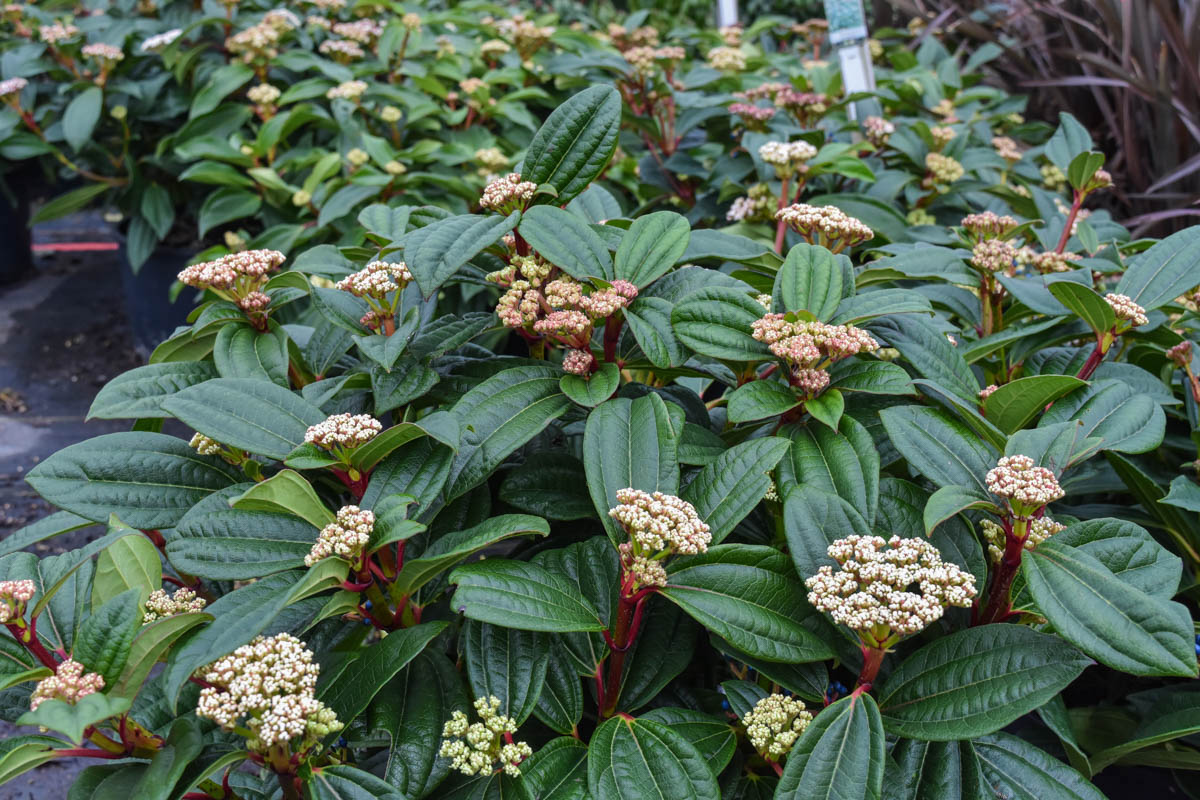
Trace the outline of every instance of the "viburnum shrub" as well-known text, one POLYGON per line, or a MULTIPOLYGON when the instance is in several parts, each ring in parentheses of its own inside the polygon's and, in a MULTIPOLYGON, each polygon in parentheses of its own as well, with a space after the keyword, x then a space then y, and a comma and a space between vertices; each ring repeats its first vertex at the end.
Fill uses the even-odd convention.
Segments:
MULTIPOLYGON (((659 135, 631 138, 622 111, 640 85, 693 102, 666 53, 652 34, 634 25, 609 32, 640 79, 583 88, 552 112, 512 163, 480 186, 468 209, 376 202, 343 241, 290 256, 259 247, 188 266, 179 279, 204 294, 189 323, 95 397, 92 417, 133 420, 133 430, 90 439, 57 452, 27 473, 30 486, 60 510, 4 540, 0 576, 5 720, 44 729, 0 744, 0 775, 7 780, 55 758, 93 758, 73 792, 143 798, 700 798, 1102 798, 1089 778, 1112 764, 1194 765, 1200 696, 1187 681, 1198 673, 1190 575, 1197 568, 1195 300, 1200 276, 1200 229, 1140 242, 1084 204, 1106 182, 1089 138, 1070 117, 1036 149, 989 141, 1015 125, 1002 97, 930 76, 907 51, 894 57, 902 77, 874 98, 892 119, 854 125, 829 74, 821 98, 801 80, 723 100, 772 103, 773 142, 820 141, 820 147, 766 147, 749 125, 709 163, 762 171, 767 211, 724 229, 704 228, 724 182, 688 165, 688 181, 624 184, 616 150, 640 143, 670 171, 688 162, 659 135), (108 533, 78 550, 40 559, 22 547, 99 522, 108 533), (1038 184, 1042 157, 1073 187, 1070 202, 1038 184), (858 180, 864 192, 807 194, 858 180)), ((738 70, 766 58, 731 32, 715 35, 696 81, 740 82, 738 70)), ((527 19, 511 22, 517 48, 533 52, 549 34, 527 19)))

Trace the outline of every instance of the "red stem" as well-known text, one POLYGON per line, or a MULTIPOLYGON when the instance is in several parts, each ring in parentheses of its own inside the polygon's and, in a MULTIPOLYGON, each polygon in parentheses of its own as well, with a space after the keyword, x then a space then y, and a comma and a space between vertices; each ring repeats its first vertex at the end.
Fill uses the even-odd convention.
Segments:
POLYGON ((633 595, 627 594, 627 590, 623 589, 620 596, 616 617, 616 624, 610 639, 612 652, 608 660, 606 685, 603 694, 603 702, 600 707, 602 719, 611 717, 616 710, 620 694, 624 663, 626 655, 636 638, 637 630, 641 620, 640 608, 652 591, 643 590, 633 595))
POLYGON ((876 678, 881 667, 887 651, 882 648, 875 648, 860 646, 863 658, 863 664, 856 682, 856 692, 860 693, 869 690, 876 678))
POLYGON ((110 752, 102 750, 89 748, 76 748, 74 749, 68 749, 54 750, 55 755, 59 757, 89 757, 105 759, 118 759, 126 757, 126 754, 110 752))
POLYGON ((607 318, 605 323, 604 340, 604 361, 611 363, 616 361, 617 349, 618 344, 623 321, 621 317, 615 315, 607 318))
POLYGON ((777 776, 782 777, 783 773, 783 767, 778 762, 774 761, 768 761, 777 776))
POLYGON ((1011 615, 1011 587, 1021 564, 1025 539, 1016 537, 1012 532, 1010 523, 1005 520, 1006 542, 1005 551, 994 573, 986 605, 974 624, 989 624, 1003 621, 1011 615))
POLYGON ((1066 221, 1066 223, 1055 250, 1056 253, 1060 254, 1064 252, 1071 235, 1071 231, 1086 195, 1075 189, 1073 203, 1066 221))
POLYGON ((1082 380, 1088 380, 1103 360, 1106 350, 1102 348, 1101 342, 1097 342, 1092 352, 1078 373, 1076 377, 1082 380))
POLYGON ((36 633, 36 618, 32 618, 27 628, 16 623, 7 623, 6 626, 15 639, 20 643, 46 667, 52 670, 57 670, 58 662, 41 642, 36 633))
MULTIPOLYGON (((784 220, 780 219, 777 223, 775 242, 775 251, 782 256, 785 237, 786 227, 784 220)), ((784 177, 782 180, 781 192, 777 204, 777 211, 783 209, 787 202, 790 177, 784 177)))

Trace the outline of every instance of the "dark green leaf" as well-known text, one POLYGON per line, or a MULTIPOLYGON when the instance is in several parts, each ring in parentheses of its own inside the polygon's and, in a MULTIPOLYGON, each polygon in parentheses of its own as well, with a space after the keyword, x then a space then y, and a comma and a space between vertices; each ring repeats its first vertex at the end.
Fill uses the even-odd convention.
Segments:
POLYGON ((682 497, 696 507, 697 514, 711 527, 712 544, 718 544, 758 505, 771 483, 770 472, 789 449, 789 440, 777 437, 763 437, 744 442, 725 451, 712 463, 704 467, 684 490, 682 497))
POLYGON ((844 800, 870 800, 881 796, 884 770, 885 740, 878 707, 869 694, 848 696, 827 707, 809 725, 791 751, 775 795, 776 800, 814 800, 821 798, 844 800))
POLYGON ((405 240, 405 260, 423 294, 427 299, 463 266, 486 248, 516 227, 521 215, 516 211, 507 217, 495 216, 461 215, 442 219, 408 234, 405 240))
POLYGON ((542 691, 552 651, 549 637, 544 633, 506 628, 468 619, 460 637, 460 647, 465 663, 465 670, 473 692, 478 697, 496 696, 500 701, 500 713, 514 717, 520 725, 531 715, 542 691))
POLYGON ((718 800, 720 793, 714 774, 703 756, 688 740, 665 725, 649 720, 618 716, 603 723, 593 735, 588 754, 588 787, 593 800, 622 800, 633 797, 667 800, 718 800))
POLYGON ((450 582, 458 585, 450 606, 469 618, 524 630, 558 632, 602 630, 603 626, 596 612, 563 578, 535 564, 505 559, 488 559, 459 567, 450 576, 450 582))
POLYGON ((689 294, 674 306, 671 316, 671 323, 676 335, 682 343, 698 353, 716 358, 740 362, 765 360, 771 357, 766 345, 754 339, 751 332, 753 323, 763 317, 765 311, 752 297, 736 289, 721 287, 701 288, 689 294))
POLYGON ((658 211, 637 218, 623 237, 614 258, 614 273, 616 278, 632 282, 640 289, 648 285, 671 269, 686 250, 690 235, 690 227, 685 217, 671 211, 658 211))
POLYGON ((555 205, 566 204, 582 192, 603 169, 610 159, 616 147, 621 115, 621 98, 612 86, 596 85, 575 94, 551 113, 530 142, 520 171, 523 179, 540 185, 549 184, 557 191, 555 205))
POLYGON ((527 242, 550 263, 559 267, 576 279, 583 280, 594 277, 610 280, 614 277, 612 259, 605 244, 589 226, 575 214, 554 206, 544 205, 531 208, 522 215, 518 231, 527 242))

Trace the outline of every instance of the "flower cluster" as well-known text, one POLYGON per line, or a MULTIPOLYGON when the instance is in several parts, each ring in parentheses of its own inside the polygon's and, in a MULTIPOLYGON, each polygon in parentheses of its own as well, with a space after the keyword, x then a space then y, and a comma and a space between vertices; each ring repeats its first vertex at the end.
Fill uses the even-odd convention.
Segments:
POLYGON ((953 128, 946 126, 934 126, 929 129, 930 136, 933 140, 935 149, 940 151, 957 135, 953 128))
POLYGON ((998 239, 986 239, 974 245, 970 262, 973 267, 984 274, 1000 272, 1009 272, 1013 271, 1017 254, 1015 249, 1011 243, 998 239))
POLYGON ((675 62, 682 60, 686 55, 682 47, 671 46, 665 47, 637 46, 624 51, 622 55, 633 68, 636 73, 647 74, 653 72, 660 63, 669 67, 675 62))
POLYGON ((1058 166, 1051 164, 1047 164, 1041 167, 1040 172, 1043 186, 1052 191, 1060 191, 1067 186, 1068 182, 1067 176, 1058 166))
POLYGON ((833 620, 858 632, 869 647, 885 646, 892 637, 914 634, 941 617, 947 606, 969 607, 976 594, 974 577, 953 564, 944 562, 937 548, 924 539, 851 535, 833 542, 826 551, 839 565, 838 571, 827 564, 806 581, 809 602, 819 610, 829 613, 833 620))
POLYGON ((93 694, 103 689, 105 682, 98 673, 85 673, 85 666, 72 658, 58 664, 54 675, 45 678, 39 682, 30 697, 30 710, 35 710, 46 700, 58 700, 73 705, 85 696, 93 694))
MULTIPOLYGON (((1026 535, 1023 542, 1024 549, 1032 551, 1039 545, 1055 534, 1064 530, 1065 526, 1045 516, 1028 521, 1026 535)), ((1007 540, 1007 535, 1003 526, 990 520, 982 520, 981 529, 988 548, 989 557, 993 563, 998 563, 1004 556, 1007 540)))
POLYGON ((226 730, 233 730, 241 718, 246 718, 245 727, 252 731, 246 745, 252 751, 264 753, 270 748, 300 739, 299 751, 307 750, 325 736, 342 728, 334 713, 314 697, 319 670, 312 653, 300 640, 287 633, 281 633, 269 638, 261 636, 201 670, 202 679, 209 684, 200 693, 196 711, 198 716, 212 720, 226 730))
POLYGON ((280 89, 270 84, 263 83, 252 87, 247 92, 247 99, 258 106, 265 108, 273 107, 282 94, 280 89))
POLYGON ((795 742, 812 721, 813 717, 806 709, 805 704, 797 698, 775 693, 762 698, 741 719, 749 741, 762 756, 770 761, 777 761, 790 752, 795 742))
POLYGON ((774 99, 776 106, 788 112, 802 128, 814 128, 821 118, 828 112, 830 100, 827 96, 821 93, 796 91, 790 87, 785 87, 776 93, 774 99))
POLYGON ((481 172, 491 175, 496 173, 508 166, 509 160, 499 148, 493 147, 477 149, 474 155, 475 159, 481 166, 481 172))
POLYGON ((469 776, 481 775, 499 771, 495 768, 496 762, 505 773, 513 777, 520 776, 520 763, 533 754, 528 743, 511 741, 511 737, 518 731, 516 719, 499 713, 500 701, 496 696, 479 697, 473 705, 481 722, 471 723, 462 711, 454 711, 450 720, 445 723, 442 734, 443 740, 439 753, 440 757, 451 759, 451 768, 469 776))
POLYGON ((618 505, 609 510, 609 515, 623 526, 640 551, 694 554, 705 552, 711 539, 710 527, 699 518, 693 505, 677 497, 659 492, 650 493, 626 487, 616 493, 618 505))
POLYGON ((381 36, 383 32, 382 26, 372 20, 364 18, 350 22, 339 22, 332 25, 332 32, 341 37, 363 44, 369 45, 381 36))
POLYGON ((769 313, 753 323, 751 336, 767 345, 773 354, 788 363, 792 384, 811 396, 824 389, 830 380, 827 368, 834 362, 862 352, 874 352, 880 345, 865 331, 850 325, 835 325, 800 319, 790 319, 788 314, 769 313))
POLYGON ((817 155, 817 148, 805 141, 788 142, 770 141, 759 147, 759 154, 763 161, 774 168, 777 176, 781 178, 790 177, 798 172, 804 172, 806 162, 817 155))
POLYGON ((542 47, 549 41, 557 28, 550 26, 539 26, 519 13, 510 19, 502 20, 495 25, 499 34, 514 45, 523 61, 527 61, 542 47))
POLYGON ((356 80, 349 80, 341 83, 334 87, 329 89, 326 93, 327 99, 344 99, 357 102, 366 92, 368 88, 366 81, 356 80))
POLYGON ((893 123, 877 116, 869 116, 863 121, 864 136, 875 148, 883 148, 888 142, 890 135, 894 133, 896 129, 893 123))
POLYGON ((592 371, 594 363, 589 347, 595 323, 611 316, 629 305, 638 294, 636 286, 628 281, 616 280, 604 288, 596 288, 585 294, 585 285, 566 275, 549 280, 557 268, 534 255, 513 257, 507 267, 487 275, 486 279, 505 288, 495 310, 504 326, 522 329, 531 334, 546 338, 568 350, 563 369, 574 374, 585 375, 592 371))
POLYGON ((363 269, 349 275, 335 284, 337 289, 348 292, 366 301, 371 310, 359 321, 366 327, 375 328, 393 318, 400 299, 400 292, 414 279, 405 262, 388 262, 374 261, 367 264, 363 269))
MULTIPOLYGON (((1167 358, 1180 368, 1186 368, 1190 365, 1192 358, 1192 341, 1185 340, 1173 346, 1166 351, 1167 358)), ((0 588, 0 597, 4 591, 0 588)))
POLYGON ((1010 215, 998 215, 990 210, 982 212, 969 214, 962 219, 960 224, 969 233, 980 239, 987 239, 1005 236, 1018 226, 1018 221, 1010 215))
POLYGON ((23 91, 28 84, 25 78, 15 77, 0 81, 0 99, 9 100, 14 104, 17 102, 19 94, 23 91))
POLYGON ((729 112, 739 117, 746 129, 754 131, 764 131, 766 127, 766 122, 774 116, 777 110, 773 107, 736 102, 731 104, 728 108, 729 112))
POLYGON ((985 484, 990 492, 1009 501, 1016 516, 1027 517, 1042 507, 1063 497, 1064 493, 1054 473, 1049 469, 1036 465, 1032 458, 1024 455, 1014 455, 1000 458, 996 467, 988 471, 985 484))
POLYGON ((999 389, 998 384, 990 384, 978 392, 978 396, 981 402, 986 401, 993 393, 999 389))
POLYGON ((261 23, 254 25, 227 38, 225 44, 226 50, 232 55, 240 56, 241 60, 248 64, 273 58, 278 55, 277 45, 285 29, 270 24, 264 19, 261 23))
POLYGON ((114 62, 119 61, 124 59, 124 54, 121 48, 112 45, 101 43, 94 43, 86 45, 81 49, 81 53, 87 57, 94 58, 100 61, 114 62))
POLYGON ((180 587, 171 596, 163 589, 156 590, 151 593, 145 603, 145 610, 143 614, 143 624, 147 624, 159 619, 183 613, 203 611, 207 603, 205 599, 198 597, 194 591, 186 587, 180 587))
POLYGON ((630 537, 630 541, 621 544, 618 548, 625 572, 632 576, 637 586, 666 586, 667 576, 661 561, 674 553, 693 554, 705 552, 711 540, 710 528, 698 515, 691 504, 677 497, 657 492, 652 494, 630 488, 616 492, 618 505, 609 510, 609 515, 620 523, 630 537))
POLYGON ((235 301, 263 288, 267 281, 267 275, 279 268, 285 259, 283 253, 274 250, 258 249, 228 254, 215 260, 189 266, 178 274, 178 280, 188 286, 200 289, 210 289, 225 298, 235 301))
POLYGON ((189 446, 194 449, 201 455, 220 455, 223 451, 223 446, 217 441, 198 432, 193 435, 189 442, 189 446))
POLYGON ((1045 252, 1032 254, 1029 259, 1030 264, 1040 273, 1044 274, 1069 271, 1075 269, 1081 257, 1079 254, 1067 252, 1059 253, 1055 251, 1047 251, 1045 252))
POLYGON ((737 72, 744 70, 746 66, 746 57, 743 51, 737 47, 722 46, 709 51, 706 56, 708 63, 712 68, 720 71, 737 72))
POLYGON ((511 173, 492 181, 485 187, 480 200, 480 206, 506 215, 524 206, 532 198, 537 187, 535 183, 527 181, 522 181, 520 173, 511 173))
POLYGON ((774 205, 769 185, 765 184, 754 184, 748 190, 748 196, 736 198, 725 216, 728 221, 766 222, 772 219, 774 205))
POLYGON ((365 51, 357 42, 347 39, 332 39, 322 42, 318 49, 323 55, 328 55, 336 61, 345 64, 365 57, 365 51))
POLYGON ((0 581, 0 624, 7 624, 21 618, 24 612, 24 606, 34 595, 36 591, 36 585, 32 580, 25 579, 21 580, 8 580, 0 581))
POLYGON ((992 138, 991 143, 997 155, 1003 159, 1010 165, 1017 163, 1021 160, 1022 154, 1017 144, 1012 138, 1004 136, 997 136, 992 138))
POLYGON ((39 26, 39 37, 42 42, 52 46, 72 38, 79 34, 79 28, 73 24, 57 22, 54 22, 48 25, 39 26))
POLYGON ((374 528, 375 516, 372 511, 350 505, 338 509, 335 521, 328 524, 321 530, 310 552, 304 559, 305 566, 310 567, 322 559, 334 556, 344 559, 353 563, 357 561, 369 541, 374 528))
POLYGON ((1104 298, 1113 310, 1118 320, 1128 322, 1130 327, 1145 325, 1149 322, 1144 309, 1131 298, 1123 294, 1107 293, 1104 298))
POLYGON ((341 413, 329 417, 322 422, 308 428, 305 434, 305 442, 327 451, 336 453, 340 450, 350 450, 369 442, 383 429, 381 423, 371 416, 366 414, 352 415, 348 413, 341 413))
POLYGON ((926 154, 925 163, 928 173, 927 181, 933 184, 950 184, 960 179, 965 173, 962 164, 953 158, 936 152, 926 154))
POLYGON ((806 204, 792 204, 776 212, 776 219, 782 220, 811 244, 821 245, 836 253, 870 239, 874 236, 874 232, 866 225, 859 220, 846 214, 834 205, 814 206, 806 204))

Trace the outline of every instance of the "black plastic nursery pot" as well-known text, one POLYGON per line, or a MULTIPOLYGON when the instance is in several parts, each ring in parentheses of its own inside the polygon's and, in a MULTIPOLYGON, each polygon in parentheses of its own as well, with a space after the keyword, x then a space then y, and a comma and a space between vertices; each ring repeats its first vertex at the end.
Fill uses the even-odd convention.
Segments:
POLYGON ((191 293, 185 290, 171 302, 170 290, 178 275, 195 253, 193 248, 157 247, 135 275, 129 262, 124 237, 120 238, 121 278, 126 309, 134 346, 144 359, 179 326, 185 324, 188 313, 192 310, 191 293))
POLYGON ((13 283, 30 275, 33 270, 30 223, 31 214, 28 193, 22 190, 21 181, 11 179, 21 177, 15 174, 6 179, 8 192, 0 188, 0 286, 13 283))

